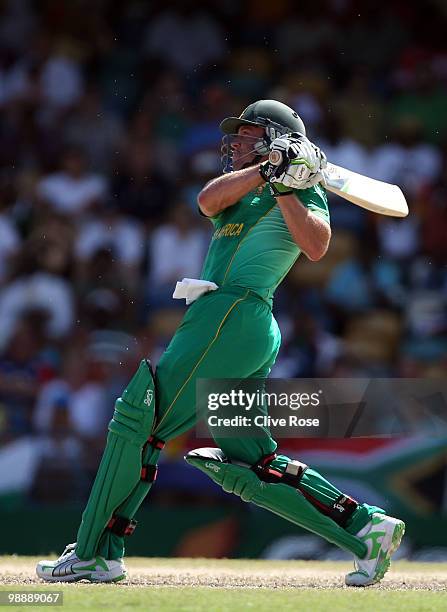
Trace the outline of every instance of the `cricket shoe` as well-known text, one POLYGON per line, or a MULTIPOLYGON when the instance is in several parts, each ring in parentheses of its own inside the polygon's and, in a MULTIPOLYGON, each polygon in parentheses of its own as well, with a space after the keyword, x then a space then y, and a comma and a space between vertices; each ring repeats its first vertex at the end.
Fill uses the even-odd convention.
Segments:
POLYGON ((371 520, 356 536, 367 545, 368 551, 366 556, 363 560, 355 556, 354 565, 354 571, 345 575, 345 582, 347 586, 368 586, 378 582, 382 579, 389 568, 392 554, 398 549, 405 531, 405 523, 401 520, 378 513, 374 513, 371 520))
POLYGON ((67 546, 61 556, 55 561, 43 560, 38 563, 36 567, 36 573, 40 579, 50 582, 72 582, 84 579, 94 582, 116 582, 126 578, 126 570, 122 559, 116 560, 107 560, 100 556, 94 558, 89 560, 82 560, 78 558, 75 551, 76 543, 67 546))

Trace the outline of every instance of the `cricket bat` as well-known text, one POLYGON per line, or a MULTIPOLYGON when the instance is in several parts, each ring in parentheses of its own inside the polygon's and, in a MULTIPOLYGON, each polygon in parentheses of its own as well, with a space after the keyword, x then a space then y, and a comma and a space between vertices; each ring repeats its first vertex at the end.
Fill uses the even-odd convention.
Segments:
POLYGON ((328 162, 326 167, 323 172, 326 189, 359 206, 375 213, 396 217, 404 217, 408 215, 408 206, 404 195, 399 186, 370 178, 328 162))
MULTIPOLYGON (((349 170, 328 162, 323 172, 325 187, 330 191, 358 206, 379 214, 396 217, 404 217, 408 215, 408 206, 405 198, 400 188, 396 185, 370 178, 349 170)), ((282 161, 282 152, 273 149, 269 156, 269 161, 274 165, 279 165, 282 161)))

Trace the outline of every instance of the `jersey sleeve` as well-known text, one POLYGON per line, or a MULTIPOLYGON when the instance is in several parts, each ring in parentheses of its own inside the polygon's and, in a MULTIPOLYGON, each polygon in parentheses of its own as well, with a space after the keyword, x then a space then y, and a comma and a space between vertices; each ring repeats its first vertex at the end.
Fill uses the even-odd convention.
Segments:
POLYGON ((294 190, 294 192, 301 202, 307 208, 313 213, 326 221, 330 226, 330 216, 326 191, 322 185, 318 184, 308 189, 298 190, 294 190))
POLYGON ((205 215, 202 211, 198 205, 197 207, 198 213, 203 217, 210 220, 214 227, 219 221, 220 221, 225 211, 223 211, 212 217, 205 215))

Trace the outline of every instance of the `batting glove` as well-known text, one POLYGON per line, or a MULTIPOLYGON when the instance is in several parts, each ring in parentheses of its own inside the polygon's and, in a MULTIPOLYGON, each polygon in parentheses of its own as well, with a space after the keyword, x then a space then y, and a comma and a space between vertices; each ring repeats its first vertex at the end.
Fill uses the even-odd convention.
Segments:
POLYGON ((289 195, 293 193, 293 189, 282 184, 278 182, 274 182, 276 173, 282 175, 287 167, 287 163, 282 165, 283 169, 280 173, 278 167, 267 160, 261 163, 259 170, 261 176, 269 185, 270 190, 271 194, 275 197, 281 197, 279 196, 289 195))
POLYGON ((291 134, 274 139, 270 147, 269 161, 263 163, 264 167, 260 170, 261 174, 274 190, 279 189, 280 193, 273 195, 282 195, 290 192, 294 189, 306 189, 323 180, 322 172, 328 163, 324 152, 305 137, 299 134, 291 134))

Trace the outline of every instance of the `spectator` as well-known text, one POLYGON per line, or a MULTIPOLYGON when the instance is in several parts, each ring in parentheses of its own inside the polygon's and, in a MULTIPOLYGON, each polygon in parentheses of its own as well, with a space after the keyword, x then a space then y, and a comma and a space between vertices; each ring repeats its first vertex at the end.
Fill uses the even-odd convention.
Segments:
POLYGON ((312 10, 310 6, 303 5, 300 9, 300 14, 288 19, 276 32, 276 45, 279 52, 280 58, 284 65, 289 65, 306 58, 311 59, 319 56, 319 52, 323 50, 335 48, 338 34, 330 18, 325 13, 318 15, 312 10))
POLYGON ((169 207, 170 197, 172 190, 170 183, 154 166, 155 151, 151 147, 151 143, 149 139, 145 142, 129 142, 125 152, 125 158, 123 163, 116 172, 112 186, 113 195, 117 200, 119 209, 121 213, 135 218, 143 222, 149 227, 159 224, 164 217, 169 207))
POLYGON ((60 42, 54 49, 53 54, 48 57, 47 61, 43 64, 40 79, 41 93, 43 105, 48 109, 63 110, 71 107, 78 102, 82 95, 84 86, 82 71, 80 66, 73 56, 73 51, 70 47, 68 41, 60 42))
POLYGON ((382 128, 384 113, 383 103, 371 88, 371 76, 365 68, 357 71, 352 75, 343 91, 337 98, 336 105, 336 113, 340 122, 340 127, 345 139, 355 141, 367 148, 371 148, 378 144, 382 128))
POLYGON ((21 243, 21 238, 13 219, 11 212, 12 204, 16 196, 14 180, 15 176, 8 172, 4 172, 0 174, 0 289, 8 274, 11 261, 14 255, 18 253, 21 243))
POLYGON ((112 114, 103 107, 99 89, 94 86, 90 86, 83 96, 79 103, 71 112, 65 124, 64 131, 65 139, 86 153, 88 164, 93 171, 98 173, 111 172, 116 162, 117 154, 124 138, 125 132, 123 123, 118 116, 112 114))
POLYGON ((146 33, 145 51, 149 57, 156 58, 168 66, 183 72, 190 72, 203 69, 213 62, 217 62, 222 59, 226 49, 224 35, 219 25, 213 17, 207 12, 197 9, 193 0, 184 0, 175 7, 175 11, 170 7, 151 20, 146 33), (167 44, 167 41, 175 41, 175 44, 167 44))
POLYGON ((176 281, 180 280, 185 277, 194 278, 199 278, 206 244, 205 239, 206 235, 201 227, 196 225, 193 214, 187 204, 180 202, 175 205, 170 216, 170 221, 160 227, 152 233, 149 243, 150 272, 148 280, 148 290, 150 302, 153 308, 168 305, 173 305, 172 296, 176 281))
POLYGON ((0 404, 5 412, 6 420, 6 430, 10 437, 29 435, 32 430, 32 414, 40 384, 49 373, 46 367, 42 352, 45 341, 45 313, 36 310, 24 312, 13 328, 8 341, 0 352, 0 404))
MULTIPOLYGON (((142 263, 144 252, 144 234, 141 225, 132 217, 120 215, 116 199, 110 199, 98 210, 100 216, 85 220, 81 225, 75 245, 75 253, 79 267, 84 268, 98 250, 109 249, 114 253, 119 271, 119 275, 125 282, 127 287, 133 291, 137 288, 140 267, 142 263)), ((81 268, 79 275, 85 277, 85 273, 81 268)))
POLYGON ((48 258, 44 251, 40 252, 39 247, 46 247, 44 240, 33 244, 25 244, 16 261, 16 278, 0 291, 0 319, 3 323, 0 327, 0 348, 6 346, 9 342, 23 313, 36 309, 47 313, 46 333, 50 339, 60 340, 67 336, 74 322, 74 303, 72 290, 70 284, 61 277, 53 273, 51 269, 55 264, 59 269, 59 253, 57 249, 48 250, 48 258), (38 252, 40 256, 40 263, 37 257, 38 252))
POLYGON ((51 428, 55 413, 62 407, 66 408, 71 430, 79 437, 93 440, 99 436, 103 436, 106 429, 107 418, 106 393, 104 385, 95 380, 93 363, 88 353, 77 347, 77 349, 65 355, 62 378, 54 379, 44 385, 40 391, 33 420, 36 431, 40 433, 48 434, 51 428))
POLYGON ((37 185, 37 195, 40 201, 45 205, 56 211, 67 215, 74 216, 84 213, 106 197, 107 183, 104 177, 98 174, 92 174, 87 171, 85 154, 78 148, 71 147, 66 149, 62 157, 61 168, 59 172, 44 177, 37 185))
POLYGON ((337 116, 331 115, 327 117, 322 130, 323 136, 319 139, 319 143, 326 154, 328 159, 333 163, 349 169, 357 173, 368 175, 371 166, 368 149, 360 143, 358 139, 347 135, 342 128, 340 120, 337 116))
POLYGON ((399 123, 402 118, 413 117, 421 127, 421 137, 430 143, 440 143, 446 135, 447 125, 447 120, 444 110, 447 104, 447 95, 444 87, 432 66, 421 58, 419 62, 415 65, 410 73, 410 81, 404 89, 396 95, 391 108, 391 119, 393 123, 399 123))
POLYGON ((376 148, 371 163, 371 175, 377 179, 396 184, 405 185, 405 189, 414 195, 425 185, 437 180, 441 169, 442 158, 438 149, 433 145, 423 141, 420 122, 413 117, 404 117, 395 127, 393 140, 376 148))
POLYGON ((418 212, 421 219, 421 239, 424 252, 436 263, 440 265, 447 260, 447 155, 444 151, 443 165, 441 171, 437 180, 427 185, 420 191, 418 199, 419 203, 418 212))
POLYGON ((27 42, 35 30, 37 23, 36 15, 33 13, 29 0, 7 0, 3 5, 3 10, 2 19, 0 23, 0 39, 7 48, 23 52, 27 47, 27 42))

